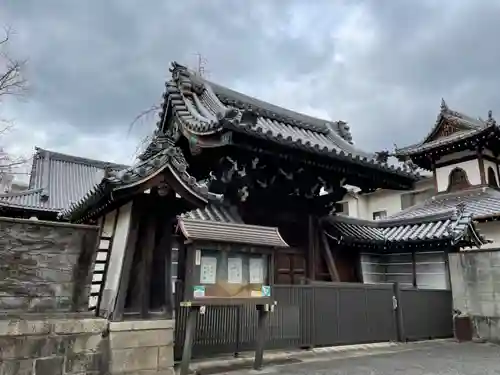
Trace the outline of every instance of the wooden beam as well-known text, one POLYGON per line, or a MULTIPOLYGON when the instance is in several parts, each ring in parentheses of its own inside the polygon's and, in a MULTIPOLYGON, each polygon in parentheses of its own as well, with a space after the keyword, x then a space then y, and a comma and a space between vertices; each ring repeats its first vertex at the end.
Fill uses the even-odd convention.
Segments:
POLYGON ((319 230, 320 233, 322 244, 321 248, 323 249, 323 253, 332 282, 339 282, 340 278, 338 272, 332 252, 328 242, 328 240, 323 230, 319 230))

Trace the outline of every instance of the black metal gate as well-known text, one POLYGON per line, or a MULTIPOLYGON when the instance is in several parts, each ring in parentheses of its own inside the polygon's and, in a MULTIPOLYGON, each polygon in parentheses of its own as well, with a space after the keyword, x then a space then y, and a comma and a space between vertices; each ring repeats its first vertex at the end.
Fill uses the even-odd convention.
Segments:
MULTIPOLYGON (((274 295, 278 303, 268 322, 269 326, 269 336, 266 343, 267 349, 281 349, 354 344, 373 342, 393 341, 397 339, 396 315, 393 309, 393 284, 328 283, 307 285, 281 285, 273 287, 274 295)), ((257 314, 255 307, 243 306, 206 307, 206 314, 198 316, 195 340, 193 348, 193 357, 203 357, 254 350, 257 321, 257 314)), ((450 291, 442 290, 423 290, 402 288, 399 304, 403 312, 403 339, 412 340, 447 337, 452 337, 452 300, 450 291)), ((187 309, 179 307, 176 314, 175 357, 180 360, 187 315, 187 309)))

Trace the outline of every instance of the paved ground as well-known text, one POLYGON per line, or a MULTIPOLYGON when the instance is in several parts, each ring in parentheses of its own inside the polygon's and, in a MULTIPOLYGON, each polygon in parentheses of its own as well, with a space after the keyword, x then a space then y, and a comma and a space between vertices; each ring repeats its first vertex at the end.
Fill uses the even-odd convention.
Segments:
POLYGON ((352 355, 346 354, 326 358, 310 360, 305 360, 301 363, 277 366, 269 366, 259 372, 251 371, 236 371, 227 374, 258 374, 309 375, 425 375, 459 375, 500 374, 500 346, 489 344, 444 342, 415 345, 409 345, 405 348, 400 348, 382 351, 378 349, 370 353, 352 355))

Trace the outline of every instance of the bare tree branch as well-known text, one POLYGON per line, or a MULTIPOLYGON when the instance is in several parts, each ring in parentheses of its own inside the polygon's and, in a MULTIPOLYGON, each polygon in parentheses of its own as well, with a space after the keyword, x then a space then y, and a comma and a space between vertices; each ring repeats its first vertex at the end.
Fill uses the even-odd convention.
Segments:
POLYGON ((12 58, 5 49, 9 42, 12 34, 12 30, 8 28, 4 28, 4 35, 0 41, 0 101, 2 96, 23 94, 27 86, 27 82, 22 73, 27 60, 20 60, 12 58))
POLYGON ((154 105, 149 108, 139 113, 133 120, 129 125, 127 136, 130 135, 131 131, 132 131, 134 126, 142 119, 147 117, 152 114, 154 114, 161 109, 160 105, 154 105))
MULTIPOLYGON (((8 52, 8 47, 10 43, 13 33, 11 29, 7 27, 0 31, 0 105, 6 96, 15 96, 23 94, 27 87, 27 82, 23 74, 23 69, 27 61, 13 58, 8 52)), ((0 182, 6 182, 8 186, 13 180, 15 175, 22 175, 26 174, 24 166, 27 165, 29 158, 23 157, 11 157, 11 155, 3 154, 0 160, 0 182)), ((0 137, 5 136, 14 126, 12 122, 3 118, 0 112, 0 137)))

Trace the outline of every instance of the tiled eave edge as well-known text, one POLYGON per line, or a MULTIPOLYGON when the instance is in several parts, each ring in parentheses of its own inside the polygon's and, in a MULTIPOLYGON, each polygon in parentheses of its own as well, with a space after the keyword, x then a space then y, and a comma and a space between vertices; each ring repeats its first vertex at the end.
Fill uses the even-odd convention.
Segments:
POLYGON ((41 189, 31 189, 19 192, 2 194, 0 196, 0 211, 2 207, 10 208, 21 209, 32 211, 42 211, 47 212, 58 213, 60 210, 49 207, 43 207, 43 203, 41 201, 41 194, 44 190, 40 188, 41 189), (28 196, 32 196, 35 201, 41 203, 38 205, 34 204, 28 205, 16 203, 14 199, 21 197, 25 197, 28 196))
MULTIPOLYGON (((256 109, 251 107, 245 110, 228 107, 220 101, 211 89, 210 85, 192 78, 192 74, 187 71, 184 67, 174 63, 172 69, 173 80, 166 83, 167 88, 164 97, 164 101, 160 115, 160 121, 157 125, 160 129, 167 120, 166 115, 170 106, 173 114, 183 129, 195 136, 208 136, 224 130, 231 130, 240 133, 244 133, 290 147, 313 153, 336 160, 350 161, 363 166, 369 166, 376 169, 415 180, 419 179, 419 174, 407 169, 379 162, 375 159, 340 151, 326 147, 321 148, 308 142, 303 142, 299 139, 294 141, 289 137, 284 137, 280 135, 276 137, 265 133, 259 127, 255 126, 255 122, 248 120, 255 116, 256 109), (204 90, 218 109, 216 120, 193 115, 190 110, 190 105, 186 100, 184 92, 204 90)), ((286 118, 286 122, 295 123, 291 120, 286 118)))
POLYGON ((394 155, 398 157, 411 156, 418 156, 432 149, 436 149, 456 143, 465 142, 481 136, 486 137, 491 133, 496 133, 498 136, 500 133, 497 124, 491 125, 482 129, 465 131, 463 132, 455 133, 446 138, 436 140, 429 143, 423 143, 402 148, 395 150, 394 155))
POLYGON ((348 243, 371 244, 376 245, 379 247, 389 248, 393 246, 440 242, 445 242, 452 246, 462 243, 465 245, 474 245, 478 247, 491 242, 482 236, 476 226, 470 214, 466 214, 464 205, 458 205, 455 210, 449 210, 438 213, 405 219, 382 220, 376 221, 362 220, 348 217, 332 216, 323 219, 323 222, 328 224, 325 228, 325 234, 339 244, 343 242, 348 243), (391 232, 395 232, 390 229, 407 228, 421 224, 423 225, 442 222, 446 220, 450 222, 442 236, 433 238, 417 239, 389 240, 385 235, 391 232), (356 238, 356 233, 352 236, 347 237, 332 235, 328 232, 328 225, 335 227, 335 223, 342 223, 358 227, 352 231, 361 230, 373 238, 368 239, 366 238, 356 238), (468 237, 467 241, 463 240, 468 237))
MULTIPOLYGON (((62 217, 76 222, 83 222, 97 215, 113 202, 116 195, 125 191, 128 189, 137 188, 153 178, 164 172, 171 176, 176 187, 183 189, 189 194, 200 201, 205 204, 210 201, 220 201, 223 197, 209 192, 207 187, 200 185, 194 177, 190 176, 187 170, 187 164, 180 149, 173 146, 169 146, 160 152, 130 168, 112 174, 105 178, 90 191, 79 201, 73 204, 66 210, 60 213, 62 217)), ((165 182, 170 185, 169 181, 165 182)))
POLYGON ((234 243, 238 243, 250 245, 271 247, 276 248, 288 248, 289 246, 280 235, 278 228, 237 223, 230 223, 217 221, 188 219, 182 216, 178 216, 178 221, 181 232, 187 240, 196 241, 210 241, 234 243))
POLYGON ((268 140, 281 145, 332 159, 332 160, 353 163, 361 166, 370 167, 381 171, 400 176, 416 181, 421 178, 419 173, 412 172, 409 168, 405 169, 384 163, 377 162, 375 159, 371 159, 357 155, 350 154, 343 151, 338 152, 334 149, 331 150, 326 147, 321 148, 317 145, 313 146, 308 142, 303 143, 300 139, 293 141, 289 137, 285 138, 279 135, 275 137, 262 132, 256 131, 247 125, 243 126, 227 126, 226 128, 242 133, 246 133, 252 136, 257 136, 262 139, 268 140))

